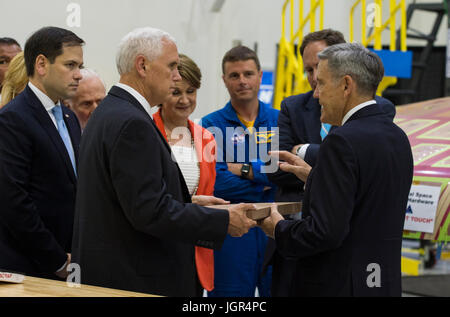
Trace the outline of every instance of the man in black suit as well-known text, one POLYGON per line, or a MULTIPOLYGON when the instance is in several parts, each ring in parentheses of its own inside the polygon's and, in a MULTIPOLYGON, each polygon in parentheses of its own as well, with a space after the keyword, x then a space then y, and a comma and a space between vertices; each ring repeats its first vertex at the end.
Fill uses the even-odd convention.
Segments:
POLYGON ((78 121, 73 113, 64 106, 60 104, 60 100, 72 97, 76 92, 81 76, 80 72, 83 62, 82 40, 71 31, 54 27, 45 27, 36 32, 26 41, 24 54, 29 83, 23 92, 0 110, 0 255, 0 270, 17 271, 32 275, 52 278, 57 276, 64 278, 67 274, 65 267, 70 263, 71 244, 76 186, 76 161, 81 132, 78 121))
POLYGON ((152 120, 150 107, 163 103, 176 82, 181 80, 177 67, 179 58, 173 38, 165 32, 151 28, 144 28, 131 31, 121 42, 116 60, 121 82, 115 85, 92 115, 84 131, 80 147, 79 188, 77 194, 73 246, 73 261, 80 265, 82 283, 127 290, 170 296, 201 296, 202 292, 196 272, 194 246, 220 248, 227 234, 241 236, 257 223, 246 217, 245 211, 254 207, 249 204, 241 204, 225 210, 212 209, 192 204, 184 179, 167 143, 152 120))
MULTIPOLYGON (((327 47, 346 42, 341 32, 331 29, 325 29, 320 31, 310 33, 304 37, 300 49, 305 72, 312 91, 306 93, 288 97, 282 101, 278 119, 279 135, 279 149, 283 151, 289 151, 303 159, 310 165, 314 166, 322 139, 327 135, 323 133, 325 128, 320 121, 321 109, 318 99, 313 96, 314 90, 317 84, 317 68, 319 61, 317 54, 327 47)), ((276 253, 274 240, 269 239, 265 257, 264 268, 273 263, 272 284, 272 296, 285 296, 284 291, 288 289, 287 285, 291 283, 292 279, 289 273, 296 266, 287 259, 283 258, 276 253)), ((304 193, 304 183, 292 174, 279 170, 276 172, 268 175, 269 179, 278 186, 275 201, 302 201, 304 193)), ((375 99, 381 106, 386 115, 393 119, 395 115, 395 107, 389 100, 376 96, 375 99)), ((331 130, 335 127, 327 127, 331 130)))
POLYGON ((321 121, 337 126, 324 140, 313 168, 297 156, 287 151, 279 153, 281 161, 280 168, 287 172, 291 172, 306 183, 302 220, 284 220, 273 206, 271 215, 261 225, 266 233, 275 238, 277 249, 282 255, 296 260, 294 279, 288 292, 289 296, 401 296, 401 246, 405 212, 413 174, 413 161, 410 144, 405 133, 388 118, 374 98, 377 87, 384 74, 384 68, 378 56, 358 44, 338 44, 327 48, 318 55, 320 60, 318 67, 317 84, 314 95, 322 106, 321 121))

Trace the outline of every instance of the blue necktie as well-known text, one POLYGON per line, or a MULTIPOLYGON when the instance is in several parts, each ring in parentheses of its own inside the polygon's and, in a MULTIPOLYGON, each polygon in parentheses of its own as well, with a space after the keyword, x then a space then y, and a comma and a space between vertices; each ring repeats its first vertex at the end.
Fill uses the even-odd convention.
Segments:
POLYGON ((326 123, 322 123, 320 134, 322 138, 322 140, 327 136, 330 129, 331 125, 326 123))
POLYGON ((74 153, 73 149, 71 145, 70 138, 68 131, 68 130, 63 119, 62 109, 60 105, 56 105, 52 110, 52 112, 55 117, 57 125, 58 131, 64 143, 70 158, 75 174, 76 176, 76 169, 74 153))

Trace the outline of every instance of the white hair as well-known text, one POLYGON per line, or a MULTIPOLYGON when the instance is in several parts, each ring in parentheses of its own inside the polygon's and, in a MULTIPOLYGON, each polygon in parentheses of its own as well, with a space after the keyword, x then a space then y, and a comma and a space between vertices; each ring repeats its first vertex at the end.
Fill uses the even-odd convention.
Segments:
POLYGON ((83 78, 81 79, 83 80, 94 77, 97 77, 102 83, 105 88, 106 86, 106 85, 102 78, 101 78, 97 72, 92 69, 88 68, 84 68, 80 70, 80 72, 83 78))
POLYGON ((127 34, 120 42, 118 51, 116 57, 116 65, 120 75, 128 73, 133 69, 135 60, 138 55, 142 54, 150 61, 156 59, 162 52, 162 40, 164 39, 175 43, 175 39, 171 35, 164 31, 155 28, 147 27, 136 29, 127 34))

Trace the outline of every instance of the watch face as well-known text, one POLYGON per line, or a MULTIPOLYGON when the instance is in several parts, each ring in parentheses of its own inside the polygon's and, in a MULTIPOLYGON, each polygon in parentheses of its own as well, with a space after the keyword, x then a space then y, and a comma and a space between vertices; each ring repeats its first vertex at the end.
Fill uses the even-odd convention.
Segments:
POLYGON ((247 175, 249 173, 250 169, 250 165, 248 164, 243 164, 242 169, 241 167, 241 172, 243 175, 247 175))

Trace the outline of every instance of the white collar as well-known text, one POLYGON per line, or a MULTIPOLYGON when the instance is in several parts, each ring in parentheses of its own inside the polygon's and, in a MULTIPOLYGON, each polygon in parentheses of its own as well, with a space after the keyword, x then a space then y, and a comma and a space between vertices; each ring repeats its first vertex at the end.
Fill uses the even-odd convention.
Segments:
POLYGON ((352 115, 361 109, 365 107, 376 103, 376 101, 372 99, 373 100, 370 100, 360 104, 352 109, 346 113, 342 121, 342 125, 344 125, 352 115))
POLYGON ((28 85, 33 92, 34 92, 36 96, 45 108, 47 111, 51 111, 55 106, 56 105, 47 95, 34 85, 30 82, 28 82, 28 85))
POLYGON ((140 104, 141 104, 145 111, 149 114, 150 118, 152 118, 152 113, 150 104, 148 102, 140 93, 130 86, 122 83, 118 83, 114 86, 116 86, 123 89, 129 93, 135 98, 137 99, 140 104))

